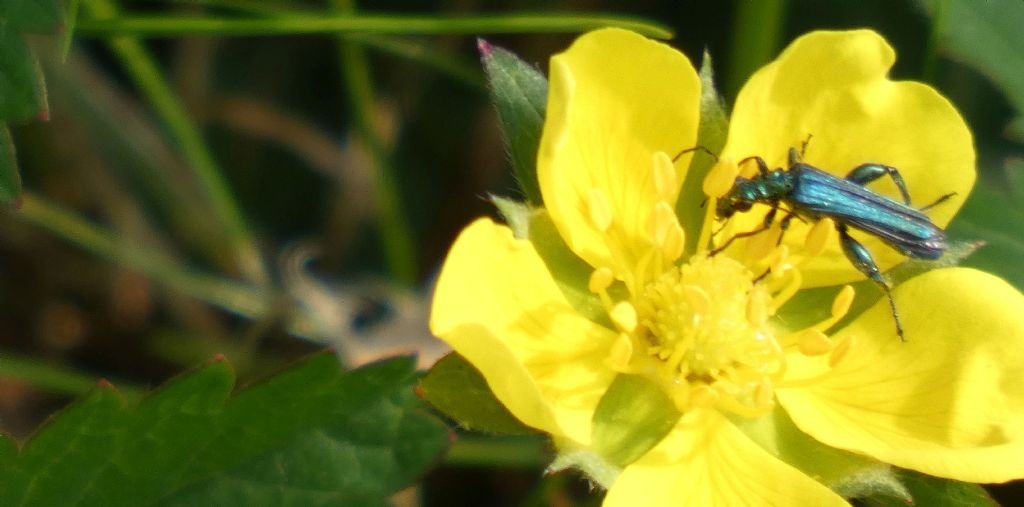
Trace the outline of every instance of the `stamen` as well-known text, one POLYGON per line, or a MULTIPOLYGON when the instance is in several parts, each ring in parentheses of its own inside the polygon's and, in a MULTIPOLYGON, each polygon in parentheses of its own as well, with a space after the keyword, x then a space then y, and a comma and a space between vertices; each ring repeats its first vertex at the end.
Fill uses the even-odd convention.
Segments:
POLYGON ((846 338, 836 345, 829 358, 829 366, 834 369, 848 354, 849 351, 853 345, 854 340, 854 336, 851 335, 846 338))
POLYGON ((629 336, 624 333, 620 333, 618 338, 613 343, 605 362, 612 370, 625 373, 629 371, 629 366, 633 353, 633 344, 629 336))
POLYGON ((809 356, 816 356, 826 354, 833 350, 833 345, 831 341, 824 333, 812 328, 800 332, 797 341, 798 350, 804 355, 809 356))
POLYGON ((676 170, 672 161, 668 154, 662 151, 658 151, 653 154, 653 179, 656 192, 659 197, 668 200, 673 200, 677 191, 678 187, 676 170))
POLYGON ((609 315, 610 319, 618 328, 627 333, 631 333, 636 329, 638 321, 635 307, 630 303, 626 301, 621 301, 613 307, 609 315))
POLYGON ((601 267, 596 269, 592 272, 588 282, 588 288, 591 293, 599 293, 610 287, 614 281, 614 272, 609 268, 605 267, 601 267))
POLYGON ((831 219, 826 217, 819 220, 812 226, 807 235, 805 241, 805 252, 808 257, 815 257, 821 254, 824 250, 831 236, 831 232, 835 227, 835 222, 831 219))
POLYGON ((672 228, 679 227, 679 223, 674 210, 666 201, 662 200, 657 203, 648 218, 647 227, 648 238, 652 243, 660 248, 665 244, 667 235, 672 228))
POLYGON ((612 209, 609 200, 603 191, 594 187, 587 193, 587 208, 592 225, 601 232, 605 232, 610 228, 613 217, 612 209))
POLYGON ((691 406, 704 408, 712 406, 719 400, 719 392, 715 389, 707 385, 701 384, 691 389, 690 396, 690 400, 691 406))
POLYGON ((661 246, 662 253, 666 261, 673 262, 681 256, 685 247, 685 232, 679 224, 677 223, 667 231, 664 242, 661 246))
POLYGON ((706 195, 712 198, 719 198, 725 195, 733 186, 736 178, 739 173, 739 169, 733 161, 726 157, 721 157, 708 173, 703 182, 703 190, 706 195))

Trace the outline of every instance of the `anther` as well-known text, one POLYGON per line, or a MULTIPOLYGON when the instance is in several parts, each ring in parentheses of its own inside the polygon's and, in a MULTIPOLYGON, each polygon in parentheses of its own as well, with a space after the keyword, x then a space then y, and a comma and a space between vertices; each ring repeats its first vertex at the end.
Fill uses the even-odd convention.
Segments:
POLYGON ((739 172, 739 170, 735 163, 729 158, 721 157, 708 173, 703 182, 702 188, 705 194, 712 198, 719 198, 727 193, 732 187, 739 172))
POLYGON ((718 391, 707 385, 699 385, 691 389, 690 396, 690 403, 695 407, 709 407, 714 405, 718 401, 719 395, 718 391))
POLYGON ((598 293, 607 289, 614 281, 614 274, 610 268, 605 267, 601 267, 596 269, 592 272, 588 282, 588 289, 593 293, 598 293))
POLYGON ((681 256, 685 247, 685 232, 677 222, 666 233, 661 249, 663 255, 668 262, 673 262, 681 256))
POLYGON ((849 336, 839 343, 838 343, 832 351, 829 358, 829 366, 834 369, 847 355, 853 344, 854 340, 854 336, 849 336))
POLYGON ((653 169, 653 179, 655 188, 657 195, 664 199, 671 199, 675 197, 678 186, 676 170, 672 161, 666 153, 662 151, 657 151, 652 155, 653 169))
POLYGON ((769 407, 773 404, 774 394, 774 386, 769 378, 766 377, 761 380, 756 389, 754 395, 754 403, 757 408, 765 408, 769 407))
POLYGON ((626 372, 633 355, 633 344, 629 337, 624 333, 620 333, 618 337, 613 344, 606 359, 606 363, 612 370, 620 372, 626 372))
POLYGON ((845 285, 836 296, 832 304, 831 313, 833 317, 838 319, 841 318, 847 314, 853 302, 855 295, 855 289, 850 285, 845 285))
POLYGON ((609 316, 613 323, 621 330, 627 333, 631 333, 636 329, 638 322, 638 317, 635 307, 627 301, 623 301, 616 304, 612 309, 609 316))
POLYGON ((818 356, 828 353, 833 350, 833 345, 831 341, 824 333, 815 329, 807 329, 801 332, 797 340, 797 347, 802 354, 808 356, 818 356))
POLYGON ((610 202, 604 192, 596 188, 592 188, 587 195, 587 208, 592 225, 601 232, 607 231, 611 225, 613 216, 610 202))

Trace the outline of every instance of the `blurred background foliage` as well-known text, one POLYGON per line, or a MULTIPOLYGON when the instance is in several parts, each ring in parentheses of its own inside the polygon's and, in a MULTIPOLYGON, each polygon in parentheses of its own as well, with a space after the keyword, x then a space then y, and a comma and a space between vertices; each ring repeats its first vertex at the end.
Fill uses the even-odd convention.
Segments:
MULTIPOLYGON (((542 22, 550 11, 570 15, 559 20, 615 14, 648 21, 648 30, 670 29, 673 44, 697 63, 705 48, 711 53, 723 95, 731 102, 745 78, 797 36, 814 29, 873 28, 890 41, 899 55, 892 77, 930 82, 957 106, 975 134, 980 182, 949 231, 956 240, 986 240, 987 246, 964 262, 997 274, 1024 290, 1024 34, 1024 4, 1018 0, 864 0, 859 2, 642 0, 627 2, 576 0, 563 2, 443 0, 429 2, 320 0, 82 1, 66 60, 56 37, 30 36, 48 85, 49 119, 11 125, 25 191, 18 208, 0 212, 0 419, 4 431, 22 439, 47 416, 106 376, 129 397, 221 352, 232 362, 242 383, 258 379, 327 344, 351 367, 401 352, 417 352, 423 369, 445 352, 426 330, 430 286, 447 248, 461 227, 478 215, 496 214, 486 195, 518 196, 476 51, 475 35, 511 50, 546 73, 547 60, 590 24, 542 22), (353 14, 373 15, 379 23, 358 33, 338 33, 303 20, 353 14), (245 27, 188 25, 181 16, 262 21, 245 27), (428 21, 525 12, 539 16, 502 22, 498 17, 432 27, 428 21), (155 22, 117 24, 128 14, 155 22)), ((599 503, 584 482, 570 475, 542 476, 544 447, 535 441, 494 441, 484 445, 466 437, 421 483, 421 496, 428 505, 558 505, 599 503)), ((994 487, 996 497, 1010 503, 1023 489, 1012 485, 994 487)))

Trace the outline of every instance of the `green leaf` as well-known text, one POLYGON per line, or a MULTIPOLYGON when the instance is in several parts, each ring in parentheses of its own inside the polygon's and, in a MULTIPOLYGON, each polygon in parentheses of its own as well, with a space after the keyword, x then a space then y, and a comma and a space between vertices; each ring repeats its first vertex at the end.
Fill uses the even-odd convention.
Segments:
POLYGON ((675 426, 682 414, 660 386, 643 376, 619 374, 600 400, 592 419, 592 442, 595 451, 613 464, 624 466, 634 462, 661 441, 675 426))
POLYGON ((447 430, 434 418, 426 414, 411 389, 417 377, 409 357, 386 361, 344 374, 331 353, 314 356, 263 383, 228 398, 235 378, 227 362, 219 360, 165 385, 134 408, 127 408, 113 389, 102 387, 57 415, 32 437, 0 477, 0 505, 255 505, 381 504, 387 496, 410 482, 437 459, 449 442, 447 430))
POLYGON ((8 203, 14 200, 21 192, 21 179, 17 169, 17 164, 15 148, 10 133, 5 124, 0 123, 0 203, 8 203))
POLYGON ((436 363, 420 382, 419 391, 425 400, 467 430, 494 434, 517 435, 531 435, 537 433, 516 419, 495 397, 481 374, 461 356, 455 353, 450 353, 436 363))
POLYGON ((543 203, 536 175, 536 159, 545 115, 547 96, 547 81, 539 71, 510 52, 479 39, 478 46, 491 89, 491 95, 498 113, 505 142, 517 181, 524 195, 531 205, 539 206, 543 203))
MULTIPOLYGON (((684 252, 684 258, 696 252, 701 228, 707 210, 700 204, 706 200, 703 191, 703 181, 715 162, 714 157, 701 150, 696 150, 689 168, 677 202, 676 212, 686 232, 686 248, 684 252)), ((715 85, 710 54, 705 50, 699 75, 702 87, 700 118, 697 145, 713 153, 719 153, 725 144, 728 131, 728 114, 715 85)))
POLYGON ((44 85, 38 63, 27 47, 20 33, 9 29, 0 34, 0 121, 26 121, 45 114, 47 106, 44 85))
POLYGON ((59 28, 63 20, 63 13, 58 0, 4 0, 4 4, 0 9, 0 30, 5 30, 24 33, 52 33, 59 28))
POLYGON ((1019 35, 1024 22, 1024 2, 1015 1, 933 0, 922 0, 918 3, 933 17, 942 54, 947 54, 962 62, 975 68, 985 75, 1001 88, 1019 113, 1024 113, 1024 38, 1019 35))
POLYGON ((798 429, 784 410, 773 410, 769 415, 753 419, 735 416, 732 420, 738 428, 768 452, 816 479, 845 497, 863 497, 873 495, 900 497, 905 503, 909 498, 909 494, 897 477, 892 467, 869 458, 824 445, 798 429))

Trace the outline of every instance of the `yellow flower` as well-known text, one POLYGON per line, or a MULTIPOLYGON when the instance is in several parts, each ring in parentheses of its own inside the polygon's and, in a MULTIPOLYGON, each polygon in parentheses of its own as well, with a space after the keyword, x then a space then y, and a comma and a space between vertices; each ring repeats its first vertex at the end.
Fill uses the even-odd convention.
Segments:
MULTIPOLYGON (((732 248, 719 256, 683 255, 687 233, 707 238, 710 222, 680 223, 675 210, 698 204, 677 201, 691 158, 672 156, 697 144, 701 82, 687 59, 671 48, 626 31, 609 29, 589 33, 551 60, 548 110, 538 158, 538 177, 546 208, 533 226, 553 225, 558 233, 517 238, 509 228, 481 218, 466 228, 453 246, 439 279, 431 320, 432 331, 478 368, 497 397, 521 422, 550 434, 563 455, 604 449, 606 442, 595 441, 595 413, 610 387, 625 376, 649 381, 681 415, 664 438, 630 463, 614 463, 594 477, 609 489, 605 505, 845 504, 839 495, 784 459, 780 444, 757 433, 785 411, 800 430, 826 445, 929 474, 974 482, 998 482, 1024 476, 1024 381, 1017 372, 1024 361, 1024 325, 1017 316, 1024 297, 1001 280, 976 270, 953 268, 932 270, 899 286, 894 293, 906 330, 906 343, 896 337, 889 307, 884 301, 853 317, 839 330, 830 329, 847 314, 854 291, 839 290, 824 321, 797 329, 776 314, 800 286, 828 286, 861 279, 830 237, 823 248, 804 248, 807 225, 795 223, 781 248, 732 248), (770 277, 755 281, 764 264, 773 266, 770 277), (550 255, 561 246, 572 254, 550 255)), ((971 135, 952 105, 926 85, 885 79, 895 54, 873 31, 814 32, 797 40, 775 61, 755 74, 737 97, 722 161, 762 155, 772 167, 784 166, 786 151, 813 134, 805 160, 840 176, 861 162, 876 161, 899 167, 917 203, 926 203, 949 191, 966 197, 975 179, 971 135)), ((886 269, 901 258, 869 236, 864 241, 886 269)), ((963 199, 929 210, 938 225, 945 226, 963 199)), ((751 229, 763 214, 752 212, 735 216, 735 231, 751 229)), ((894 188, 880 182, 871 186, 893 196, 894 188)))

